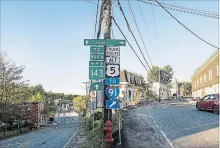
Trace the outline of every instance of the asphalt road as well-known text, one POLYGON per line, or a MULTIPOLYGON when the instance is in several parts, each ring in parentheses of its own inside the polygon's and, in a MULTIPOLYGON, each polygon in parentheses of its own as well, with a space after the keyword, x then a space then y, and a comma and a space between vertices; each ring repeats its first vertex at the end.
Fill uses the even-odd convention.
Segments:
POLYGON ((198 111, 195 107, 195 105, 183 105, 182 106, 180 102, 179 105, 164 104, 156 105, 157 106, 148 105, 151 107, 144 106, 128 111, 131 112, 128 118, 124 117, 129 123, 128 127, 124 126, 125 129, 129 129, 129 131, 124 133, 125 138, 127 143, 127 147, 135 147, 137 148, 149 146, 153 148, 163 147, 166 148, 170 147, 175 148, 219 148, 219 138, 218 134, 219 128, 219 115, 215 114, 211 112, 203 111, 198 111), (134 131, 135 132, 142 136, 135 137, 134 131), (131 116, 136 119, 132 122, 131 116), (132 125, 134 122, 135 126, 132 125), (136 139, 141 139, 139 141, 136 139), (152 128, 152 130, 148 129, 152 128), (161 135, 163 138, 162 140, 161 135))
POLYGON ((57 121, 57 125, 51 125, 23 135, 18 136, 3 140, 0 141, 0 148, 48 148, 63 148, 72 136, 77 130, 78 126, 78 118, 76 117, 60 117, 57 121))

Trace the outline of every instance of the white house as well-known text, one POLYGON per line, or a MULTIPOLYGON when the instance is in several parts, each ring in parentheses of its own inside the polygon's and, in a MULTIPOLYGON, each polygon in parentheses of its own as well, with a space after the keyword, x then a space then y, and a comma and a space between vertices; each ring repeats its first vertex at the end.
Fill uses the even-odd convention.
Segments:
POLYGON ((167 86, 165 84, 157 82, 152 82, 154 83, 150 83, 149 86, 150 86, 149 90, 153 92, 157 95, 158 98, 159 96, 159 91, 160 93, 160 98, 161 100, 166 99, 168 99, 169 95, 168 97, 167 86))

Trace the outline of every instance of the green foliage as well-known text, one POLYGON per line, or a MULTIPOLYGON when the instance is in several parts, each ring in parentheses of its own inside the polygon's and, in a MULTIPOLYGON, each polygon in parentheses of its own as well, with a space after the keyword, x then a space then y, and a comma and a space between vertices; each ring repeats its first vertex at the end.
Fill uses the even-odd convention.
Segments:
POLYGON ((85 143, 80 147, 83 148, 105 148, 104 136, 104 132, 103 131, 104 125, 102 120, 95 120, 94 123, 94 132, 93 129, 93 118, 91 117, 85 119, 85 124, 84 128, 85 126, 86 138, 85 143))
POLYGON ((45 101, 45 96, 38 92, 37 94, 30 97, 29 101, 32 102, 40 102, 45 101))
POLYGON ((171 88, 171 84, 173 77, 174 73, 172 67, 170 65, 166 65, 168 66, 165 66, 161 68, 160 68, 157 66, 153 66, 150 71, 148 75, 148 77, 147 77, 149 82, 159 82, 159 71, 160 73, 160 82, 161 82, 168 85, 168 89, 171 88))
POLYGON ((86 109, 87 103, 85 98, 81 96, 80 96, 73 98, 73 102, 74 108, 77 112, 82 112, 84 108, 85 109, 86 109))
POLYGON ((178 83, 181 84, 178 86, 183 86, 183 95, 186 96, 191 96, 192 94, 192 89, 191 82, 182 82, 178 83))

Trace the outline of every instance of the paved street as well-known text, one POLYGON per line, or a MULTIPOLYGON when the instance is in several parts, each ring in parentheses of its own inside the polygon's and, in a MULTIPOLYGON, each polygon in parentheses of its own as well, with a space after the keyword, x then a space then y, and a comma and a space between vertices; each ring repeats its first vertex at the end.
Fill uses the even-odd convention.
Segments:
POLYGON ((9 148, 63 148, 65 145, 76 131, 77 131, 78 125, 78 117, 62 117, 57 120, 58 124, 56 125, 51 125, 47 127, 42 128, 33 132, 19 136, 10 138, 5 140, 1 140, 0 143, 0 148, 8 147, 9 148))
POLYGON ((172 104, 163 104, 148 108, 147 106, 136 108, 132 110, 126 111, 124 115, 124 139, 126 147, 143 147, 149 146, 153 148, 164 147, 187 148, 218 148, 218 129, 219 131, 218 115, 211 113, 213 112, 199 111, 197 110, 194 105, 188 105, 179 103, 178 105, 172 104), (131 115, 133 118, 132 120, 131 115))

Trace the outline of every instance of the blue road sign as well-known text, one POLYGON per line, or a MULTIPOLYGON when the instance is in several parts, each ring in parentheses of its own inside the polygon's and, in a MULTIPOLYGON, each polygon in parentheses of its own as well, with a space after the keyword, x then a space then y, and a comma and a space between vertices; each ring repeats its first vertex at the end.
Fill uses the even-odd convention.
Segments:
POLYGON ((106 108, 109 109, 116 109, 120 108, 119 100, 117 99, 113 99, 115 100, 107 100, 106 103, 106 108))
POLYGON ((116 99, 120 92, 119 88, 107 88, 106 87, 105 92, 109 99, 116 99))
POLYGON ((105 80, 105 84, 108 85, 119 85, 120 83, 120 78, 106 78, 105 80))

